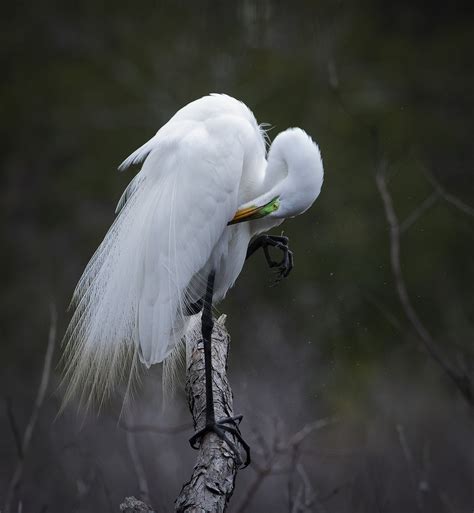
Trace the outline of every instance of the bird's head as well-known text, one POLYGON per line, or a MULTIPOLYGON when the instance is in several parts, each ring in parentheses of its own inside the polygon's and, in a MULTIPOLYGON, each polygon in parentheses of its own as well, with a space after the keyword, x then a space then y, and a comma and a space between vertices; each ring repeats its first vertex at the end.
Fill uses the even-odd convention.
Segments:
POLYGON ((279 180, 275 183, 269 193, 272 197, 278 197, 278 208, 269 214, 271 217, 282 218, 294 217, 304 212, 314 203, 320 192, 323 181, 323 165, 319 149, 317 145, 306 132, 298 128, 291 128, 279 134, 271 145, 268 156, 268 176, 278 176, 279 180))
POLYGON ((258 198, 240 207, 236 214, 229 224, 258 219, 264 217, 281 219, 294 217, 305 212, 312 205, 319 195, 323 181, 323 165, 319 149, 317 145, 306 132, 298 128, 290 128, 279 134, 271 145, 268 155, 266 175, 263 187, 266 191, 258 198))

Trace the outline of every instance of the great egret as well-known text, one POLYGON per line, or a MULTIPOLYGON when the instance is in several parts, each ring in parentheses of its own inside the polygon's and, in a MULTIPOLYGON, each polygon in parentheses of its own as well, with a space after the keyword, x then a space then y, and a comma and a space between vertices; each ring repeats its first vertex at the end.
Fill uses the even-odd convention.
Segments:
POLYGON ((217 421, 214 417, 211 377, 210 349, 212 328, 212 305, 222 300, 237 278, 247 257, 262 247, 269 265, 279 269, 280 277, 287 275, 293 266, 287 238, 260 234, 307 210, 319 195, 323 180, 323 167, 318 146, 302 129, 291 128, 279 134, 270 147, 266 158, 265 133, 246 104, 226 95, 212 94, 192 102, 181 109, 148 141, 121 164, 120 170, 141 162, 142 168, 126 189, 117 206, 118 216, 86 268, 73 295, 74 314, 66 334, 68 362, 65 377, 68 384, 67 398, 79 390, 83 399, 90 400, 94 393, 105 396, 116 379, 122 377, 129 361, 140 361, 148 367, 166 359, 186 333, 197 323, 191 321, 202 310, 201 330, 205 348, 207 408, 206 431, 232 430, 227 419, 217 421), (273 262, 268 251, 270 245, 284 251, 281 262, 273 262))

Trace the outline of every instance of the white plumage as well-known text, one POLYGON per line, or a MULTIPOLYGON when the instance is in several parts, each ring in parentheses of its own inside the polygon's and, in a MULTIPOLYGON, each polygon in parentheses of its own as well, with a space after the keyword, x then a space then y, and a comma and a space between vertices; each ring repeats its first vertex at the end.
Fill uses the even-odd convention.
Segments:
POLYGON ((214 302, 221 300, 241 272, 249 242, 253 236, 281 223, 285 217, 292 217, 305 211, 319 195, 323 178, 323 169, 318 147, 301 129, 290 129, 278 135, 270 149, 267 164, 264 133, 250 110, 242 103, 228 96, 214 94, 195 101, 184 107, 145 144, 124 161, 120 169, 142 162, 142 168, 127 188, 117 206, 118 216, 81 277, 73 296, 74 313, 66 335, 68 397, 79 389, 83 400, 90 401, 92 391, 103 397, 118 378, 127 377, 137 358, 147 366, 164 361, 189 327, 191 322, 187 307, 203 298, 208 272, 215 270, 214 302), (278 197, 278 208, 260 219, 228 225, 238 211, 266 205, 278 197))

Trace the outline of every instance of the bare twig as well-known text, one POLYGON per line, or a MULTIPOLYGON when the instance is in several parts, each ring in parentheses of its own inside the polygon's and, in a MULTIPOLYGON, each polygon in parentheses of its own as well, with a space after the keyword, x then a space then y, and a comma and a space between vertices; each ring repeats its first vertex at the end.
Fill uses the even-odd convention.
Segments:
POLYGON ((436 203, 440 196, 439 191, 435 191, 427 198, 400 224, 400 232, 403 233, 409 229, 421 216, 423 213, 436 203))
MULTIPOLYGON (((427 177, 435 189, 433 194, 401 224, 396 215, 392 199, 386 183, 386 176, 388 166, 386 160, 381 157, 377 127, 369 124, 348 108, 341 94, 338 80, 330 80, 330 86, 343 110, 361 127, 366 128, 371 135, 374 142, 374 163, 376 170, 375 176, 377 187, 383 202, 386 217, 390 230, 390 259, 398 296, 404 311, 427 352, 438 364, 453 382, 466 401, 472 406, 474 402, 471 381, 467 373, 455 371, 446 363, 438 352, 432 337, 418 316, 409 297, 402 272, 400 260, 400 237, 402 232, 407 230, 419 217, 429 207, 440 197, 452 204, 468 215, 474 216, 474 209, 446 191, 436 180, 431 173, 426 172, 427 177)), ((331 62, 330 70, 335 73, 335 63, 331 62)))
POLYGON ((440 196, 446 201, 454 206, 464 213, 470 216, 474 216, 474 209, 452 194, 446 191, 444 187, 438 182, 432 173, 425 170, 425 174, 427 178, 435 189, 439 196, 440 196))
POLYGON ((235 513, 243 513, 247 511, 249 506, 257 492, 260 488, 267 476, 271 474, 271 468, 263 467, 257 471, 256 478, 252 482, 250 486, 247 490, 242 501, 237 508, 235 513))
POLYGON ((41 379, 36 398, 31 414, 22 439, 20 455, 14 473, 7 489, 5 502, 4 504, 3 513, 11 513, 12 504, 22 479, 25 458, 29 448, 30 444, 41 408, 44 401, 50 378, 52 361, 56 340, 57 313, 53 304, 51 307, 50 317, 51 316, 47 348, 45 355, 41 379))
POLYGON ((437 351, 433 338, 418 316, 411 302, 405 282, 401 266, 400 255, 400 225, 394 209, 392 198, 387 186, 384 171, 382 167, 378 165, 375 177, 377 186, 384 206, 385 215, 390 229, 390 256, 392 271, 394 278, 398 296, 403 309, 406 315, 416 332, 427 352, 437 363, 449 377, 469 404, 473 405, 473 400, 470 380, 467 375, 460 375, 447 364, 437 351))
POLYGON ((326 513, 326 509, 318 497, 318 493, 314 489, 303 465, 300 461, 297 465, 296 470, 302 482, 300 489, 300 502, 299 509, 295 509, 295 513, 301 512, 304 513, 308 513, 316 509, 320 513, 326 513))
POLYGON ((139 488, 140 498, 147 503, 150 503, 150 497, 148 484, 144 467, 143 467, 140 456, 138 450, 134 433, 127 431, 126 435, 127 445, 131 458, 137 479, 139 488))
POLYGON ((420 480, 418 474, 418 470, 411 450, 408 443, 403 425, 397 423, 396 428, 399 440, 410 474, 415 496, 418 511, 423 511, 423 505, 422 498, 419 492, 420 492, 419 486, 420 480))
POLYGON ((370 305, 374 307, 385 319, 391 325, 402 334, 405 336, 413 335, 402 324, 393 312, 382 302, 370 292, 361 292, 364 297, 370 305))
POLYGON ((289 440, 286 445, 287 449, 299 447, 304 440, 313 432, 317 430, 321 429, 337 422, 337 418, 333 417, 329 417, 314 421, 306 425, 299 431, 294 434, 289 440))
POLYGON ((400 225, 400 232, 403 233, 409 229, 419 218, 425 211, 435 204, 438 199, 440 198, 454 206, 467 215, 474 217, 474 209, 452 194, 446 191, 444 187, 439 183, 431 172, 424 170, 424 173, 428 180, 434 188, 434 192, 431 193, 429 197, 424 200, 400 225))
POLYGON ((12 432, 14 437, 18 458, 23 458, 22 440, 18 425, 15 418, 13 410, 13 406, 11 398, 7 396, 6 401, 6 406, 7 414, 12 432))
POLYGON ((292 466, 283 466, 278 463, 283 457, 291 455, 293 459, 300 446, 310 434, 331 424, 337 421, 335 418, 323 418, 307 424, 301 429, 295 433, 284 442, 280 441, 280 434, 277 430, 275 434, 275 439, 270 446, 260 434, 256 432, 256 438, 261 441, 260 444, 262 449, 261 454, 265 460, 262 464, 254 460, 251 466, 256 473, 255 479, 252 481, 241 502, 236 509, 236 513, 243 513, 247 511, 256 494, 266 479, 271 475, 291 472, 292 466))

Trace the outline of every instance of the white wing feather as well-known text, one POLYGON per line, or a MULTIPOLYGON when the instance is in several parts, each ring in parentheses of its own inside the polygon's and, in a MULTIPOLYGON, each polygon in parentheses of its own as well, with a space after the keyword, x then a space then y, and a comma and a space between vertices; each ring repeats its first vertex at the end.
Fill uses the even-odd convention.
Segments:
POLYGON ((143 162, 152 150, 156 147, 158 140, 158 133, 143 145, 136 150, 120 164, 119 168, 118 166, 119 171, 123 171, 132 165, 137 164, 143 162))
POLYGON ((177 121, 157 135, 125 161, 127 165, 145 156, 143 167, 127 189, 119 202, 119 215, 86 268, 73 296, 73 304, 76 308, 66 336, 68 358, 65 379, 68 383, 67 398, 82 389, 82 400, 88 403, 98 395, 102 400, 117 380, 127 376, 138 355, 147 366, 164 360, 181 336, 186 323, 185 311, 187 296, 198 297, 201 290, 186 290, 191 281, 204 289, 206 267, 214 248, 237 208, 237 197, 243 162, 243 150, 237 139, 222 134, 217 138, 210 134, 206 123, 177 121))

